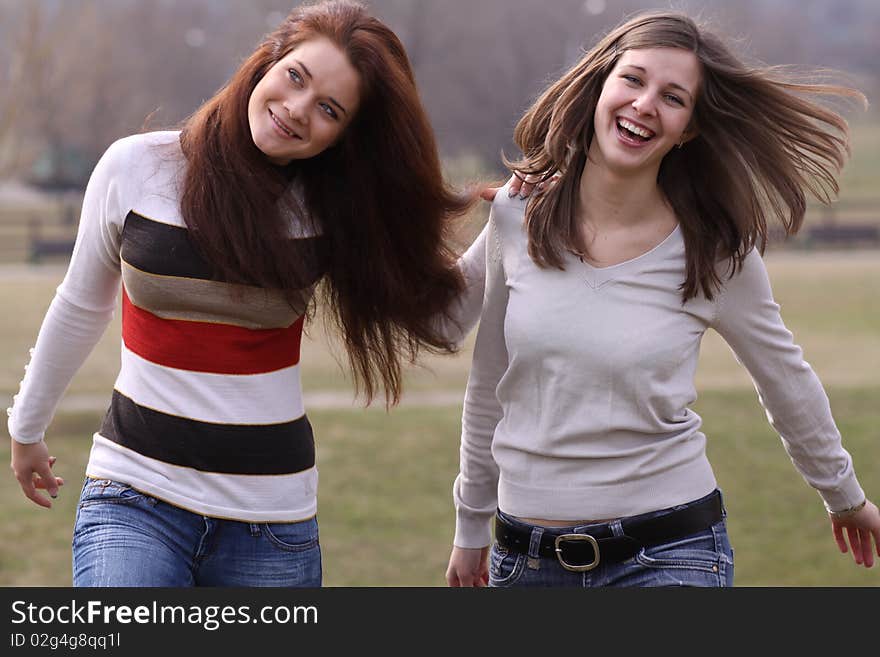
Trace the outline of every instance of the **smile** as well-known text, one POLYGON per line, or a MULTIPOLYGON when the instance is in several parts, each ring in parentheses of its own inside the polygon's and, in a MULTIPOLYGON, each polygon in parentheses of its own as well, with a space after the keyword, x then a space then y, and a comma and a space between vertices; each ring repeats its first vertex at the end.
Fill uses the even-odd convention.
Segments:
POLYGON ((275 126, 285 135, 290 138, 297 139, 302 139, 298 135, 284 125, 274 114, 271 110, 268 110, 271 118, 275 126))
POLYGON ((636 124, 624 118, 619 117, 616 122, 619 134, 625 139, 639 143, 643 143, 649 141, 655 136, 654 132, 642 126, 636 124))

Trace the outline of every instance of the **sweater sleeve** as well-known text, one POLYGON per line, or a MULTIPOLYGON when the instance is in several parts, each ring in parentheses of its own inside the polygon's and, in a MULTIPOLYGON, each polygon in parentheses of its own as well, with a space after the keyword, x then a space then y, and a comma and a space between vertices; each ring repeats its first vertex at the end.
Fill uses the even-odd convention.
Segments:
POLYGON ((453 487, 453 495, 456 511, 456 530, 453 545, 464 548, 480 548, 489 545, 491 539, 490 522, 497 505, 497 491, 499 471, 492 455, 491 447, 495 429, 502 416, 502 409, 496 394, 496 388, 508 365, 508 355, 505 342, 504 327, 508 296, 502 257, 501 243, 497 223, 499 207, 497 201, 490 215, 485 242, 486 277, 481 319, 476 339, 464 402, 460 454, 460 470, 453 487))
POLYGON ((451 343, 461 344, 475 326, 480 316, 485 288, 486 242, 488 224, 459 259, 457 264, 464 278, 465 288, 460 296, 453 302, 448 314, 439 315, 436 319, 437 330, 451 343))
POLYGON ((818 491, 829 511, 846 509, 862 501, 865 495, 857 480, 850 455, 843 447, 840 434, 833 418, 828 398, 816 374, 804 359, 802 351, 784 325, 773 297, 765 265, 759 253, 754 250, 744 260, 742 269, 727 282, 720 296, 714 326, 750 374, 770 423, 779 434, 783 444, 795 467, 809 484, 818 491))
POLYGON ((36 443, 42 440, 63 395, 72 379, 100 338, 113 316, 120 278, 119 242, 124 213, 120 184, 125 178, 126 144, 121 140, 110 147, 95 167, 85 192, 76 241, 67 272, 52 301, 44 318, 18 393, 13 399, 13 407, 7 410, 9 434, 19 443, 36 443))

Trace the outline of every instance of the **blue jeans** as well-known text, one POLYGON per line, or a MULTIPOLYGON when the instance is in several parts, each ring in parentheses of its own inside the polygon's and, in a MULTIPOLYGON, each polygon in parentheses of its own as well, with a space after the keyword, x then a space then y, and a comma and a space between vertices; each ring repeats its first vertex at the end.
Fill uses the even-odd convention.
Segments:
MULTIPOLYGON (((728 587, 733 585, 733 551, 730 545, 724 519, 710 528, 660 545, 642 548, 634 557, 618 562, 601 562, 595 569, 585 572, 573 572, 565 569, 556 558, 517 553, 494 543, 490 555, 490 587, 651 587, 674 586, 707 587, 728 587)), ((531 531, 531 546, 537 545, 545 528, 521 522, 498 510, 498 516, 519 528, 531 531)), ((552 528, 555 533, 578 533, 590 526, 574 526, 566 528, 552 528)), ((610 523, 615 535, 621 534, 620 520, 610 523)), ((666 511, 657 511, 644 517, 661 515, 666 511)))
POLYGON ((316 518, 291 523, 252 523, 206 517, 174 506, 135 490, 124 483, 87 478, 82 490, 73 532, 73 585, 80 587, 150 587, 230 586, 243 587, 320 587, 322 582, 321 556, 316 518))

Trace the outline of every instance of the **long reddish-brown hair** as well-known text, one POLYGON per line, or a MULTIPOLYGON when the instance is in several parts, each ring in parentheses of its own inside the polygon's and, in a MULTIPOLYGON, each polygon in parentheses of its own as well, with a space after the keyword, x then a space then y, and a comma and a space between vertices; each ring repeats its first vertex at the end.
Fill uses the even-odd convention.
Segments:
POLYGON ((777 219, 788 235, 798 232, 806 210, 806 192, 827 204, 838 192, 837 177, 850 152, 847 123, 838 113, 815 102, 818 96, 845 98, 866 103, 861 92, 844 86, 803 82, 779 68, 751 65, 740 60, 717 35, 679 12, 658 11, 640 13, 612 30, 542 94, 517 125, 515 138, 525 157, 506 164, 521 173, 542 174, 547 178, 559 171, 560 179, 547 193, 532 197, 527 212, 530 255, 538 265, 562 268, 563 252, 583 252, 575 217, 580 180, 594 133, 593 115, 605 81, 624 51, 631 49, 669 47, 694 52, 703 73, 691 126, 697 136, 665 155, 657 180, 679 220, 686 247, 686 279, 682 285, 684 301, 702 292, 710 299, 721 283, 717 263, 728 259, 731 277, 752 247, 763 249, 768 237, 768 220, 777 219))
POLYGON ((345 343, 355 382, 370 400, 381 382, 389 404, 399 401, 403 358, 413 362, 421 348, 451 352, 456 347, 439 334, 436 319, 446 314, 464 284, 449 243, 452 218, 463 213, 471 201, 446 188, 432 128, 418 95, 409 59, 397 36, 356 2, 332 1, 297 7, 242 64, 230 81, 187 120, 180 139, 189 164, 182 189, 181 211, 195 243, 224 279, 283 290, 292 296, 324 275, 323 300, 345 343), (326 37, 345 53, 360 79, 360 108, 338 143, 315 157, 281 167, 271 164, 253 143, 248 122, 248 101, 256 85, 272 66, 305 40, 326 37), (321 238, 309 240, 290 240, 291 213, 321 238))

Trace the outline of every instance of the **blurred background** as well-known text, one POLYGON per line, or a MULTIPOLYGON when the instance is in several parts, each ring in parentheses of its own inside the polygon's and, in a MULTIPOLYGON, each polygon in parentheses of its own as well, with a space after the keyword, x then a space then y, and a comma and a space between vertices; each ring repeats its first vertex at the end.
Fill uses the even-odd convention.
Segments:
MULTIPOLYGON (((113 140, 146 129, 174 128, 220 87, 266 33, 282 20, 294 3, 275 0, 0 0, 0 301, 7 310, 0 317, 0 396, 10 405, 43 315, 61 278, 76 229, 82 193, 95 162, 113 140)), ((709 21, 749 59, 803 69, 832 68, 876 104, 880 85, 880 4, 875 0, 683 0, 672 3, 629 0, 372 0, 365 3, 401 37, 411 57, 422 96, 433 122, 449 179, 457 183, 504 179, 500 153, 517 154, 510 138, 517 120, 539 92, 608 29, 636 10, 673 7, 709 21)), ((303 387, 316 436, 322 481, 319 507, 327 586, 441 586, 453 530, 451 487, 457 469, 459 422, 472 340, 454 357, 427 356, 408 370, 404 402, 388 414, 380 403, 364 410, 338 362, 339 349, 318 318, 303 349, 303 387)), ((850 110, 854 154, 843 174, 840 200, 827 208, 811 202, 804 231, 794 239, 774 241, 766 259, 785 320, 826 386, 847 447, 852 452, 862 484, 875 499, 880 495, 880 461, 877 457, 880 380, 880 119, 876 110, 850 110)), ((877 586, 879 568, 862 572, 837 553, 818 497, 796 474, 758 404, 751 381, 714 333, 703 342, 695 410, 704 417, 711 459, 727 499, 739 585, 877 586)), ((50 512, 26 502, 11 476, 0 477, 0 585, 70 585, 70 532, 92 434, 106 408, 119 360, 118 317, 72 384, 46 439, 68 484, 50 512)), ((460 238, 464 244, 485 221, 488 205, 475 210, 460 238)))

